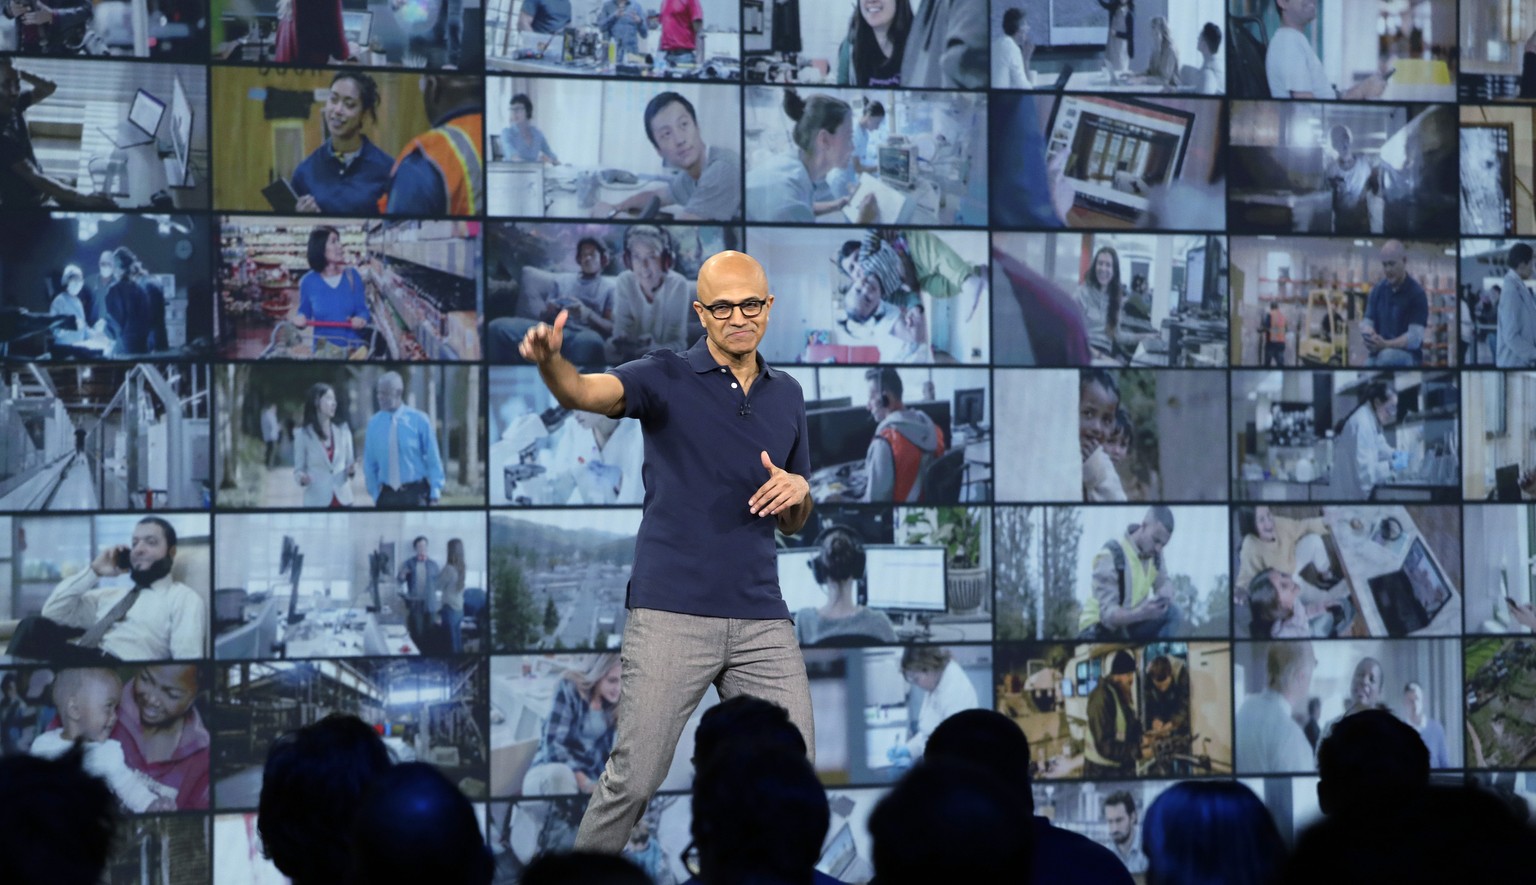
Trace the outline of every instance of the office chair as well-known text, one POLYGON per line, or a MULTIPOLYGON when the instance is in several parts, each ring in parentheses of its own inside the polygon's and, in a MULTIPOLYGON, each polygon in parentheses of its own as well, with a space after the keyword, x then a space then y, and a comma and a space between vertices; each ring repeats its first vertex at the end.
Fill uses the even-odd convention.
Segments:
POLYGON ((954 448, 931 463, 924 474, 923 503, 930 505, 958 504, 965 466, 964 457, 965 453, 964 448, 954 448))

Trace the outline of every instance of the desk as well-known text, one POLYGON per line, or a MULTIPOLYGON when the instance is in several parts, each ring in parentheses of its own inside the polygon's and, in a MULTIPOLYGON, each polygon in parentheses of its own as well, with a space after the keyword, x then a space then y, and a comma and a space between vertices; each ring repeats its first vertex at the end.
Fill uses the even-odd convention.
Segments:
MULTIPOLYGON (((1117 81, 1112 81, 1108 74, 1102 68, 1093 70, 1075 70, 1069 77, 1064 92, 1117 92, 1130 93, 1199 94, 1198 86, 1168 87, 1155 83, 1145 75, 1132 73, 1124 75, 1117 81)), ((1036 73, 1037 84, 1054 81, 1059 74, 1036 73)))
MULTIPOLYGON (((906 191, 891 185, 903 198, 900 208, 893 213, 887 206, 881 204, 880 215, 869 223, 878 225, 954 225, 958 206, 944 198, 943 190, 935 177, 928 173, 919 173, 912 189, 906 191)), ((821 224, 853 224, 842 209, 817 214, 815 221, 821 224)), ((873 176, 876 182, 880 180, 877 176, 873 176)), ((861 173, 861 177, 872 173, 861 173)), ((960 195, 956 193, 956 202, 960 195)))
MULTIPOLYGON (((547 167, 544 175, 545 217, 561 217, 590 218, 591 208, 581 208, 578 197, 578 176, 584 172, 599 173, 599 169, 594 168, 584 169, 568 166, 547 167)), ((665 181, 649 180, 642 176, 636 184, 627 185, 598 184, 594 202, 618 203, 644 190, 665 190, 669 187, 665 181)))
POLYGON ((1331 233, 1332 224, 1332 193, 1328 190, 1305 192, 1249 191, 1234 190, 1229 195, 1230 209, 1228 221, 1231 228, 1283 232, 1331 233))
POLYGON ((149 207, 154 194, 164 191, 176 198, 176 192, 169 189, 169 179, 155 141, 124 149, 115 147, 105 133, 114 133, 126 118, 128 107, 123 103, 111 101, 88 101, 85 105, 77 174, 77 189, 91 191, 104 191, 114 197, 121 208, 138 208, 149 207))
POLYGON ((288 658, 338 657, 386 655, 419 655, 419 650, 411 639, 404 624, 380 624, 376 614, 359 609, 349 608, 309 612, 302 622, 282 625, 282 640, 286 646, 288 658))
MULTIPOLYGON (((1424 538, 1405 508, 1399 504, 1344 508, 1324 507, 1324 517, 1339 557, 1342 574, 1352 589, 1352 598, 1361 617, 1357 622, 1357 632, 1362 621, 1370 636, 1388 636, 1388 631, 1369 585, 1369 580, 1401 570, 1414 541, 1424 538), (1384 544, 1372 539, 1373 530, 1389 517, 1396 519, 1404 530, 1399 540, 1384 544)), ((1454 585, 1454 578, 1437 559, 1427 540, 1424 545, 1432 562, 1451 586, 1452 598, 1445 603, 1430 623, 1412 635, 1421 636, 1459 633, 1461 601, 1454 585)))

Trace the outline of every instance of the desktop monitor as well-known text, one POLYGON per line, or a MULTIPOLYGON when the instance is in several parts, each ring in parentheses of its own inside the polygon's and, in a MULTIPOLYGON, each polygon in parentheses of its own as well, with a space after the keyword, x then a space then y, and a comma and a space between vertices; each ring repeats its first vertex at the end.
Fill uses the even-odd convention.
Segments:
POLYGON ((1204 245, 1190 249, 1186 254, 1184 273, 1184 289, 1181 307, 1192 310, 1201 310, 1204 304, 1207 249, 1204 245))
POLYGON ((986 389, 982 388, 956 390, 953 395, 953 422, 957 425, 967 425, 974 428, 980 426, 985 420, 986 389))
POLYGON ((175 163, 175 174, 169 184, 175 186, 190 186, 190 142, 193 130, 193 109, 179 75, 174 79, 171 112, 171 134, 175 163))
POLYGON ((343 11, 343 28, 347 41, 362 47, 370 46, 371 37, 373 13, 368 11, 343 11))
POLYGON ((143 89, 139 89, 136 93, 128 114, 128 122, 145 134, 151 137, 155 136, 166 109, 165 103, 143 89))
POLYGON ((946 580, 946 548, 941 546, 895 545, 866 545, 866 600, 869 608, 937 612, 944 612, 947 607, 946 580))
POLYGON ((847 407, 806 413, 807 419, 812 469, 817 469, 862 461, 873 436, 875 424, 868 410, 862 407, 847 407))
POLYGON ((844 396, 840 397, 807 401, 804 406, 807 412, 838 408, 847 408, 852 406, 852 400, 851 396, 844 396))
POLYGON ((886 145, 879 148, 878 153, 879 174, 882 181, 895 186, 909 188, 916 184, 916 149, 909 145, 886 145))
POLYGON ((827 603, 826 593, 815 579, 811 563, 820 553, 820 546, 813 545, 808 547, 783 549, 777 551, 777 562, 780 591, 788 609, 792 613, 808 608, 817 608, 827 603))

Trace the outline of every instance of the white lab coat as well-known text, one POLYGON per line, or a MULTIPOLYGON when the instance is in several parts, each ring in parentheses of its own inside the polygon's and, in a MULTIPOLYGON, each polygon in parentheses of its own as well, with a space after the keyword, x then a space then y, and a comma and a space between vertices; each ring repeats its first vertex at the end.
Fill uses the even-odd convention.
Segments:
POLYGON ((924 754, 927 739, 938 725, 953 714, 980 706, 974 686, 959 664, 952 660, 947 663, 936 686, 925 698, 919 713, 917 731, 907 742, 906 746, 915 760, 924 754))
POLYGON ((1373 408, 1367 403, 1357 408, 1346 421, 1335 447, 1331 483, 1332 497, 1342 500, 1367 500, 1375 486, 1388 480, 1391 474, 1392 451, 1373 408))

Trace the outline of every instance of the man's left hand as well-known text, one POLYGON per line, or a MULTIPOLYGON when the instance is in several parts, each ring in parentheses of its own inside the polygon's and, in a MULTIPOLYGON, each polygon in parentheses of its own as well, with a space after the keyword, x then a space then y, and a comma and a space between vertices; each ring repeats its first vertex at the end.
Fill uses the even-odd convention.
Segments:
POLYGON ((809 486, 806 479, 774 465, 766 451, 761 451, 761 463, 769 472, 769 478, 749 500, 749 510, 754 516, 775 516, 805 499, 809 494, 809 486))

